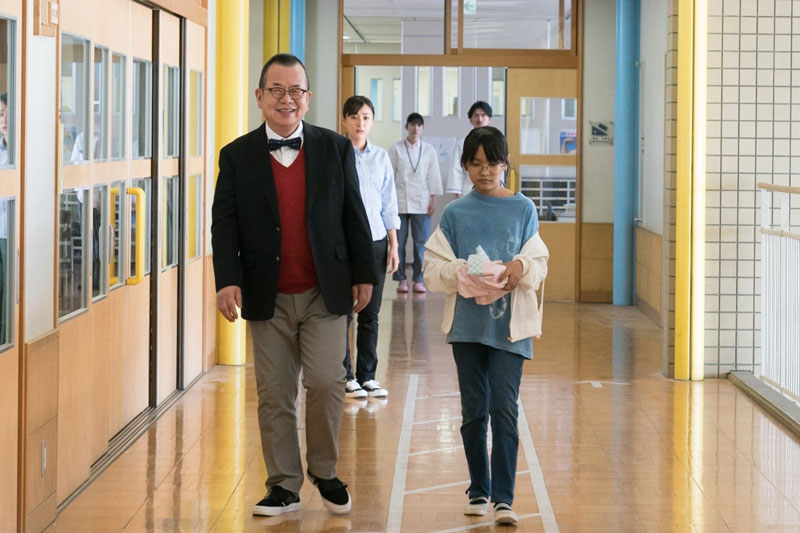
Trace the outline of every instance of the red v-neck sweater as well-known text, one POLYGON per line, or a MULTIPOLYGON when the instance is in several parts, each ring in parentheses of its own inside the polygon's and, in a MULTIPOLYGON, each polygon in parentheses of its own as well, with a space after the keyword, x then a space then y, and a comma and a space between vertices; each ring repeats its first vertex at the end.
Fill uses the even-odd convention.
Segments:
POLYGON ((278 292, 289 294, 300 294, 318 285, 306 223, 306 179, 304 149, 304 145, 295 160, 289 167, 285 167, 270 156, 270 160, 274 177, 278 201, 281 231, 281 259, 278 292))

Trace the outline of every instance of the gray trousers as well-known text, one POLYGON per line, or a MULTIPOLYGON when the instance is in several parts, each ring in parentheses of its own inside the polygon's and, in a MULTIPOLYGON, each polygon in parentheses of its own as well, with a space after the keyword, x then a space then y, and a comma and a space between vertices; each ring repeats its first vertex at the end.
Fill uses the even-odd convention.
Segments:
POLYGON ((295 404, 298 394, 298 378, 302 367, 303 383, 306 393, 305 425, 306 435, 306 458, 309 470, 315 477, 329 479, 337 476, 338 436, 343 415, 345 371, 342 364, 342 348, 346 341, 346 315, 332 315, 326 308, 320 290, 316 287, 301 294, 278 294, 273 318, 267 321, 249 321, 254 351, 254 364, 258 395, 258 415, 263 454, 268 476, 266 483, 267 489, 279 485, 284 489, 299 493, 304 477, 299 444, 297 412, 295 404))

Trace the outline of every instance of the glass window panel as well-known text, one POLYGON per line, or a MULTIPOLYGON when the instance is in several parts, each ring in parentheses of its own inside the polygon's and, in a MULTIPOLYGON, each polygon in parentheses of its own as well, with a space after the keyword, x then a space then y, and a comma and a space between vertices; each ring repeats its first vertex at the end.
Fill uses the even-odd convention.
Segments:
POLYGON ((126 56, 114 53, 112 59, 111 100, 111 159, 125 159, 125 144, 126 94, 125 86, 126 78, 126 56))
MULTIPOLYGON (((144 272, 146 276, 150 273, 151 257, 151 211, 150 207, 151 201, 151 178, 145 178, 133 179, 131 182, 131 187, 137 187, 143 189, 145 193, 145 212, 144 253, 145 259, 144 272)), ((135 266, 136 216, 137 210, 141 207, 131 194, 130 199, 130 222, 131 226, 130 235, 130 277, 135 276, 135 266)))
POLYGON ((443 116, 458 116, 459 79, 460 67, 444 67, 443 102, 443 116))
POLYGON ((374 121, 383 121, 383 100, 382 96, 383 92, 383 78, 374 78, 370 80, 370 98, 375 108, 375 114, 374 121))
POLYGON ((87 160, 88 152, 86 137, 89 127, 89 87, 90 83, 89 54, 89 42, 85 40, 62 33, 61 60, 61 98, 60 115, 64 130, 63 134, 64 150, 63 154, 64 164, 73 164, 87 160))
POLYGON ((15 49, 16 45, 15 36, 15 23, 11 20, 0 18, 0 166, 14 165, 15 161, 15 100, 14 96, 15 80, 15 49))
POLYGON ((94 160, 106 160, 108 157, 108 91, 109 63, 108 50, 104 48, 94 47, 94 91, 93 104, 94 124, 93 137, 94 135, 93 156, 94 160))
POLYGON ((416 112, 423 116, 430 116, 431 112, 431 79, 432 67, 429 66, 425 67, 418 67, 417 90, 418 100, 416 112))
POLYGON ((0 348, 7 346, 13 342, 13 327, 15 291, 14 266, 16 262, 14 236, 15 238, 15 198, 2 198, 0 202, 0 348))
POLYGON ((577 150, 576 134, 577 122, 575 117, 569 118, 562 118, 562 108, 571 109, 576 109, 575 99, 543 98, 521 97, 520 102, 520 154, 574 154, 577 150))
POLYGON ((576 166, 563 166, 520 165, 520 191, 526 196, 533 200, 538 209, 540 220, 575 222, 576 176, 576 166))
POLYGON ((179 192, 178 187, 178 176, 172 176, 163 179, 162 204, 162 211, 163 215, 162 226, 162 260, 161 265, 164 270, 168 269, 177 265, 178 259, 178 213, 177 209, 179 192))
POLYGON ((179 70, 177 67, 164 66, 164 106, 163 111, 164 153, 163 157, 167 158, 178 157, 179 147, 179 93, 180 89, 179 70))
POLYGON ((202 249, 201 239, 202 233, 202 174, 188 175, 187 200, 187 240, 187 256, 189 260, 199 257, 202 249))
MULTIPOLYGON (((570 35, 566 30, 571 25, 571 2, 567 0, 539 0, 535 2, 508 2, 508 0, 465 0, 463 15, 463 43, 465 48, 488 49, 570 49, 570 35), (565 6, 563 22, 560 17, 559 6, 562 2, 565 6)), ((456 19, 458 10, 454 9, 453 14, 456 19)))
POLYGON ((134 158, 146 158, 151 157, 152 147, 152 81, 151 62, 134 58, 132 78, 133 85, 132 106, 133 133, 132 138, 132 154, 134 158))
POLYGON ((58 318, 63 319, 88 307, 88 293, 87 289, 88 273, 89 243, 86 235, 88 227, 88 189, 72 189, 62 193, 59 198, 59 251, 58 318))
POLYGON ((189 119, 189 151, 191 156, 198 156, 203 154, 203 137, 202 133, 203 121, 203 87, 202 82, 203 76, 201 72, 190 71, 190 85, 188 109, 189 119))
POLYGON ((343 41, 343 53, 398 54, 444 54, 444 3, 440 0, 416 0, 412 2, 377 2, 373 0, 344 0, 343 41))
POLYGON ((493 111, 493 116, 501 116, 505 115, 506 81, 506 69, 502 67, 491 67, 491 104, 493 111))
POLYGON ((107 185, 98 185, 93 188, 92 229, 92 298, 96 299, 107 294, 108 265, 108 210, 109 202, 107 185))
POLYGON ((402 119, 402 84, 400 78, 392 78, 392 122, 400 122, 402 119))
POLYGON ((109 203, 111 212, 109 217, 111 230, 111 253, 109 270, 110 274, 110 284, 113 288, 121 286, 125 283, 124 256, 125 214, 124 212, 126 203, 124 199, 126 196, 125 185, 123 181, 115 181, 111 186, 109 203))

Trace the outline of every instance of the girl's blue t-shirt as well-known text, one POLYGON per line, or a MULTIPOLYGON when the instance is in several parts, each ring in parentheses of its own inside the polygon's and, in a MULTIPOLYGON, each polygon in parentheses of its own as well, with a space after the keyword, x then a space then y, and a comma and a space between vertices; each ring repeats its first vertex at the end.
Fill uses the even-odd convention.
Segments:
MULTIPOLYGON (((538 230, 538 218, 535 206, 531 200, 520 193, 513 196, 500 198, 487 196, 473 190, 468 194, 448 204, 441 218, 440 227, 457 257, 465 260, 476 251, 479 244, 491 260, 510 261, 521 251, 522 247, 538 230)), ((480 305, 472 298, 457 297, 453 325, 446 339, 448 343, 461 342, 479 343, 521 355, 528 359, 532 358, 532 340, 528 338, 513 343, 509 341, 510 329, 511 295, 507 294, 489 305, 480 305)))

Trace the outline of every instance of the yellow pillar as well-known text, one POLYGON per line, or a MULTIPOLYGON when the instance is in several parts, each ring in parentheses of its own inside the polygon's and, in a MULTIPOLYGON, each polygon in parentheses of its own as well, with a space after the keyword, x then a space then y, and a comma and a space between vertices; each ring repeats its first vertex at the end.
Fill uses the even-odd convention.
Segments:
POLYGON ((263 39, 264 61, 265 62, 276 53, 286 53, 290 52, 290 33, 291 11, 291 0, 264 0, 264 20, 263 24, 264 34, 263 39))
POLYGON ((706 59, 707 6, 704 0, 679 0, 678 42, 677 135, 676 144, 677 154, 676 213, 675 334, 675 379, 702 380, 704 373, 704 289, 705 205, 706 59))
MULTIPOLYGON (((222 147, 247 131, 248 100, 250 96, 248 77, 249 21, 249 12, 248 1, 219 1, 217 5, 216 96, 216 121, 215 150, 217 154, 222 147)), ((229 323, 218 311, 217 316, 217 360, 219 364, 238 365, 245 365, 245 351, 246 333, 245 322, 240 317, 235 323, 229 323)), ((219 175, 217 167, 215 175, 219 175)))

